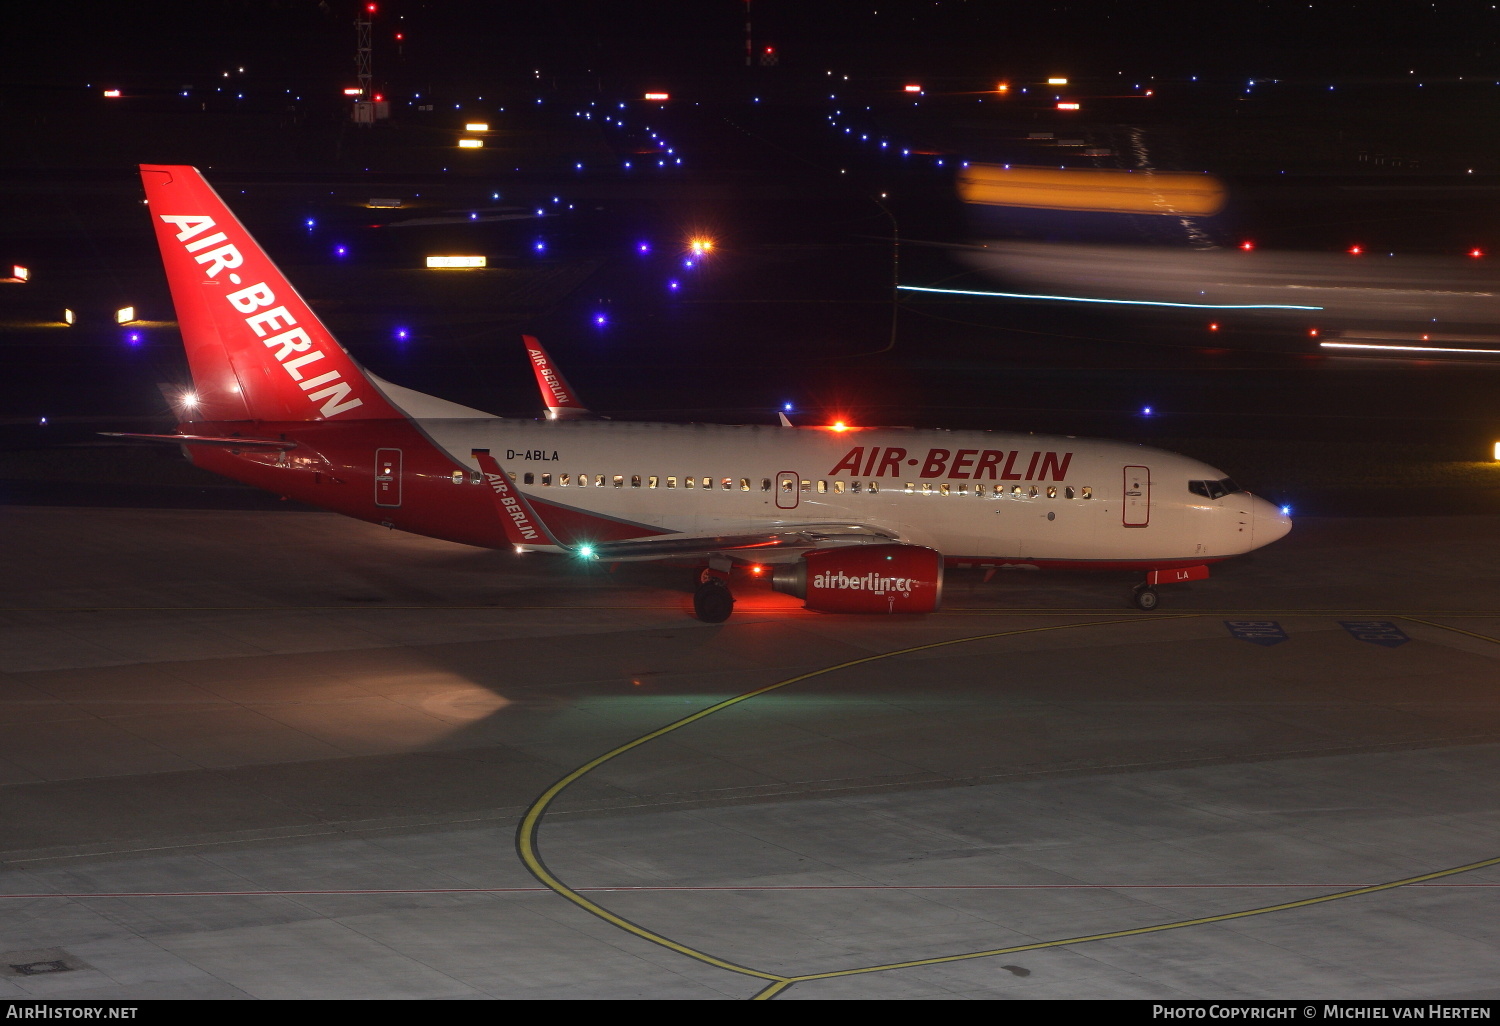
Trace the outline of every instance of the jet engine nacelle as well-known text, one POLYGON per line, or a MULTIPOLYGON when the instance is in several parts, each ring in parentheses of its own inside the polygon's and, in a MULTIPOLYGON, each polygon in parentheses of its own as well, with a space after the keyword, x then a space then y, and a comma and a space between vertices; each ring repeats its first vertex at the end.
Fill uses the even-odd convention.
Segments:
POLYGON ((807 608, 818 611, 841 613, 930 613, 940 606, 944 564, 941 554, 928 547, 898 544, 881 544, 831 548, 811 551, 795 563, 779 567, 773 572, 773 589, 803 599, 807 608))

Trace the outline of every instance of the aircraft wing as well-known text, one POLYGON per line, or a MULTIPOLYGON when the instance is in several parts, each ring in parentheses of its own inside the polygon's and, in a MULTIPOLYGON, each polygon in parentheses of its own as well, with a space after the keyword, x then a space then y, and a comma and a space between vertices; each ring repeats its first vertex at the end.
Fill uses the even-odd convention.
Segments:
POLYGON ((97 432, 103 436, 172 444, 200 445, 230 449, 267 449, 287 451, 297 448, 298 443, 281 440, 234 437, 188 435, 182 434, 161 434, 118 432, 97 432))
POLYGON ((599 543, 591 546, 593 559, 610 562, 700 557, 723 555, 776 562, 800 552, 821 547, 884 543, 900 540, 897 532, 870 524, 830 523, 783 524, 765 532, 734 534, 679 534, 599 543))
POLYGON ((580 402, 577 395, 535 336, 523 335, 522 339, 550 420, 573 419, 600 419, 580 402))

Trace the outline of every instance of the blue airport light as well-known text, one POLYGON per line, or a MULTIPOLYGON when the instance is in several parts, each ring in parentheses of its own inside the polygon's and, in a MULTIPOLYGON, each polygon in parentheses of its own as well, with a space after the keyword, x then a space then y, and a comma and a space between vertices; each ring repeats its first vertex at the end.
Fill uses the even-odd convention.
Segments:
POLYGON ((668 287, 670 291, 675 291, 679 290, 680 286, 680 282, 676 280, 670 280, 668 283, 668 287))
POLYGON ((786 412, 792 412, 794 408, 792 402, 787 402, 783 404, 783 410, 786 412))
POLYGON ((1150 406, 1143 407, 1141 412, 1143 416, 1151 416, 1153 412, 1153 408, 1150 406))
POLYGON ((143 338, 140 332, 130 332, 127 336, 127 343, 133 346, 137 346, 141 344, 143 338))
POLYGON ((314 228, 316 224, 315 220, 311 218, 307 218, 304 222, 305 226, 309 229, 314 228))
POLYGON ((650 252, 650 246, 648 242, 643 241, 639 243, 638 242, 637 251, 643 254, 650 252))
POLYGON ((334 253, 338 257, 342 258, 348 255, 347 247, 340 245, 335 247, 334 253))
POLYGON ((394 332, 394 337, 398 340, 404 341, 409 339, 410 335, 409 330, 404 327, 397 327, 394 332))
POLYGON ((595 314, 594 321, 596 326, 601 327, 605 326, 608 321, 607 317, 603 312, 595 314))
POLYGON ((587 544, 583 544, 578 547, 576 551, 581 558, 590 559, 594 556, 595 551, 593 546, 587 544))
POLYGON ((544 252, 546 248, 545 240, 538 239, 534 243, 533 247, 536 252, 544 252))

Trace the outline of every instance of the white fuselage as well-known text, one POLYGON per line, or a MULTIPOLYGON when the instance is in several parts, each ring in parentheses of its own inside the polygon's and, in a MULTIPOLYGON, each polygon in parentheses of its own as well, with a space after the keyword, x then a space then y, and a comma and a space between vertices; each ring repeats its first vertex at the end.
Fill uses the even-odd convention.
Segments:
POLYGON ((1212 498, 1190 490, 1190 481, 1223 481, 1225 474, 1194 459, 1138 445, 1061 436, 895 428, 851 429, 669 424, 604 421, 528 421, 500 419, 422 419, 421 429, 460 463, 475 466, 470 450, 487 447, 527 498, 583 514, 669 533, 724 534, 823 524, 868 525, 902 541, 938 549, 950 562, 1153 565, 1168 561, 1215 560, 1249 551, 1285 535, 1291 520, 1266 500, 1238 491, 1212 498))

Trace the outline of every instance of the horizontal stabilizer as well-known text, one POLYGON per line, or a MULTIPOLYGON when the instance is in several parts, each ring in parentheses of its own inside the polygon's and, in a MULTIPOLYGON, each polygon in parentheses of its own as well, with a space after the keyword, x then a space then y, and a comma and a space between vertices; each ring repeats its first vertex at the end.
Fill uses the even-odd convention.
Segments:
POLYGON ((115 432, 98 432, 103 436, 161 443, 198 445, 236 449, 269 449, 287 451, 297 448, 297 443, 288 441, 252 438, 171 434, 158 434, 115 432))

